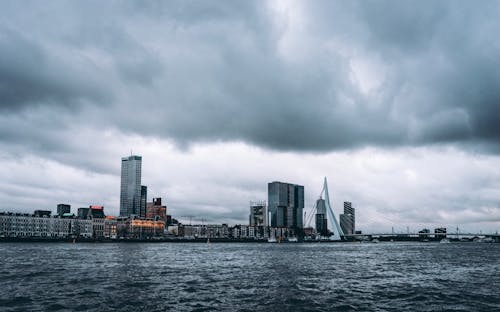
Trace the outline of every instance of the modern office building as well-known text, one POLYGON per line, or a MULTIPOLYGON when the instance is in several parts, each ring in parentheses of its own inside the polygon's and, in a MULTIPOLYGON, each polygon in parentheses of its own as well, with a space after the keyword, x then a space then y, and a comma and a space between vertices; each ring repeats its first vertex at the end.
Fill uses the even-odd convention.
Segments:
POLYGON ((303 186, 275 181, 275 182, 268 183, 268 206, 270 217, 270 222, 272 227, 285 227, 298 230, 302 230, 303 226, 304 191, 303 186))
POLYGON ((355 208, 352 207, 352 203, 350 202, 344 202, 344 213, 340 215, 340 225, 344 234, 354 234, 355 232, 355 208))
POLYGON ((57 207, 57 215, 62 216, 66 213, 70 213, 71 207, 69 204, 58 204, 57 207))
POLYGON ((140 211, 140 217, 145 218, 146 216, 147 198, 147 186, 143 186, 142 184, 141 188, 141 192, 140 211))
POLYGON ((326 207, 326 203, 324 199, 321 198, 317 200, 316 205, 316 218, 315 222, 316 228, 317 233, 322 236, 328 236, 327 213, 326 207))
POLYGON ((250 208, 249 225, 252 226, 267 226, 267 206, 265 201, 260 201, 256 202, 250 202, 250 208))
POLYGON ((120 205, 120 216, 140 215, 142 194, 141 179, 141 175, 142 157, 140 156, 133 155, 131 156, 122 158, 121 171, 120 205))

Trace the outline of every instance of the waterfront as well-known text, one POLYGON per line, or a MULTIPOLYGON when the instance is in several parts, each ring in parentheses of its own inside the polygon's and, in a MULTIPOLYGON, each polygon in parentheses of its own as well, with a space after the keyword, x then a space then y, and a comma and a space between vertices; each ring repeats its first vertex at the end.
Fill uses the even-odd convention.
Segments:
POLYGON ((149 244, 131 243, 127 244, 67 243, 40 244, 32 243, 5 243, 0 245, 0 308, 6 311, 70 311, 143 310, 154 311, 177 310, 275 310, 368 311, 434 311, 438 310, 487 311, 498 309, 500 301, 498 290, 500 286, 500 244, 463 243, 441 244, 437 243, 323 244, 173 244, 169 243, 149 244))

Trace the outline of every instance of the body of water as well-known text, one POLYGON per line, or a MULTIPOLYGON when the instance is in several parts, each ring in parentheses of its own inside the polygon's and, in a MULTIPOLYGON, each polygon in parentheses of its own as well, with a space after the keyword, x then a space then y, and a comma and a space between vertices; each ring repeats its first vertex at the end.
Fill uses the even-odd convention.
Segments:
POLYGON ((363 244, 349 243, 283 244, 247 243, 243 244, 161 243, 2 243, 0 247, 0 311, 177 311, 181 310, 263 311, 296 311, 307 310, 330 311, 500 311, 500 244, 460 243, 443 244, 435 243, 395 243, 363 244))

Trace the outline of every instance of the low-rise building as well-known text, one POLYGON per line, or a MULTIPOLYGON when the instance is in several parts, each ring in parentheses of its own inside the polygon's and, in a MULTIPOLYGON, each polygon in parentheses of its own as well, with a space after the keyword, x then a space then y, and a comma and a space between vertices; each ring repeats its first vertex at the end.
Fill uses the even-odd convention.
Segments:
POLYGON ((47 214, 40 214, 10 213, 0 213, 0 236, 5 237, 30 238, 66 238, 70 236, 92 238, 92 224, 91 220, 83 220, 71 218, 65 218, 57 216, 53 217, 48 217, 47 214))
POLYGON ((130 233, 132 237, 137 238, 143 238, 155 236, 161 236, 164 234, 165 224, 164 220, 160 220, 144 219, 137 218, 130 221, 130 233))
POLYGON ((103 234, 105 239, 116 239, 117 237, 117 219, 114 217, 109 216, 104 219, 104 234, 103 234))

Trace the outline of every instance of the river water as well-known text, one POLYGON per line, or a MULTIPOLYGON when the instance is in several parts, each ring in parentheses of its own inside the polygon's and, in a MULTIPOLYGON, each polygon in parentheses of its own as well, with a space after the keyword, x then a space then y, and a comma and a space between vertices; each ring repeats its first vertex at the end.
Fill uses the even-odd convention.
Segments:
POLYGON ((303 310, 334 311, 500 311, 500 244, 462 243, 395 243, 361 244, 350 243, 334 244, 324 243, 308 244, 222 243, 218 244, 188 243, 1 243, 0 248, 0 311, 184 311, 220 310, 225 311, 299 311, 303 310))

